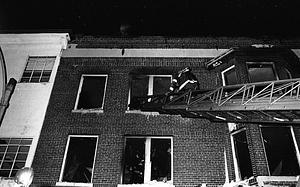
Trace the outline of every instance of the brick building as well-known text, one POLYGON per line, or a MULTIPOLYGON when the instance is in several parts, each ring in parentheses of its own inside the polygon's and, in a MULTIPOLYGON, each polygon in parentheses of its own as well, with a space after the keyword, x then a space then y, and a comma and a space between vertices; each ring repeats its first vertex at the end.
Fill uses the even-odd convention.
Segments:
MULTIPOLYGON (((210 38, 126 37, 119 38, 107 37, 83 37, 75 39, 63 53, 57 73, 32 167, 35 169, 34 185, 39 186, 144 186, 153 185, 187 187, 192 186, 215 186, 228 185, 232 181, 262 186, 286 186, 295 185, 298 179, 300 158, 299 149, 300 138, 299 119, 299 72, 300 38, 285 39, 267 38, 210 38), (185 67, 191 67, 200 84, 199 92, 187 92, 195 98, 190 102, 172 105, 164 103, 158 107, 128 107, 135 98, 141 98, 147 95, 160 95, 162 99, 168 91, 174 74, 185 67), (244 89, 251 92, 250 88, 259 88, 258 92, 266 95, 256 94, 241 105, 237 105, 234 99, 241 99, 240 95, 231 93, 247 93, 234 91, 244 89), (225 98, 224 105, 202 104, 218 88, 223 88, 221 97, 225 98), (281 92, 279 96, 265 107, 264 100, 271 93, 272 97, 281 92), (290 94, 289 103, 281 98, 287 98, 286 92, 290 94)), ((153 98, 146 98, 144 102, 150 104, 153 98)))

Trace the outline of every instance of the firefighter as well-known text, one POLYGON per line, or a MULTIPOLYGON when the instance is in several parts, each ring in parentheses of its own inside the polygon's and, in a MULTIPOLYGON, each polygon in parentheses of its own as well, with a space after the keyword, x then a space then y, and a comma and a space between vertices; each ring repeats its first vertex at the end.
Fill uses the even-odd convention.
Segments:
POLYGON ((174 93, 197 89, 199 88, 199 83, 195 75, 191 72, 193 70, 189 67, 184 68, 184 69, 179 71, 173 79, 169 91, 170 89, 170 93, 174 93))

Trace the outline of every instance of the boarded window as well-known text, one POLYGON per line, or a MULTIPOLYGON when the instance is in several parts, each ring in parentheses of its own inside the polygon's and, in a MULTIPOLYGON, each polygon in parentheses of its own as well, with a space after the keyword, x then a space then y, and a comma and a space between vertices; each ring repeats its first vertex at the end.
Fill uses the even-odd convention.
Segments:
POLYGON ((97 137, 91 136, 69 136, 67 149, 65 158, 64 163, 63 175, 61 181, 64 182, 71 182, 90 183, 92 182, 92 178, 94 163, 96 149, 97 141, 97 137))
POLYGON ((269 171, 271 176, 294 176, 300 174, 299 166, 299 162, 297 158, 296 153, 295 143, 292 136, 290 127, 261 127, 262 135, 266 154, 268 162, 269 171))
POLYGON ((272 62, 258 63, 251 62, 247 62, 248 71, 250 80, 250 82, 261 82, 268 81, 277 80, 277 76, 274 65, 272 62))
POLYGON ((123 174, 123 184, 140 184, 148 182, 153 180, 162 181, 169 181, 173 179, 171 179, 172 167, 171 162, 172 164, 171 138, 167 138, 141 137, 126 137, 125 154, 125 158, 123 174))
POLYGON ((3 177, 14 177, 18 170, 25 166, 26 161, 28 154, 32 141, 32 139, 28 138, 1 138, 0 141, 0 159, 1 163, 0 170, 0 176, 3 177))
POLYGON ((77 102, 75 109, 102 109, 104 100, 106 85, 107 80, 107 76, 103 75, 83 75, 81 81, 77 102))
POLYGON ((56 57, 51 57, 45 56, 47 57, 29 57, 24 71, 20 82, 48 82, 50 78, 51 73, 55 62, 56 57))
POLYGON ((253 176, 253 172, 252 167, 250 155, 248 145, 246 134, 246 132, 245 130, 241 130, 243 131, 236 132, 232 134, 235 152, 235 156, 237 161, 237 165, 239 173, 240 176, 238 176, 241 180, 249 178, 252 176, 253 176))

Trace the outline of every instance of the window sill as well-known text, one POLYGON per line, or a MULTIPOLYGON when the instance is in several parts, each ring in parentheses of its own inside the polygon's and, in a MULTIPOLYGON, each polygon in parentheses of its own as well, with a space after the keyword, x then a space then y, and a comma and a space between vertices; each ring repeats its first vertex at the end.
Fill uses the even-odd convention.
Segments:
POLYGON ((56 186, 69 186, 67 187, 72 186, 88 187, 92 187, 93 185, 93 183, 80 183, 66 182, 56 182, 56 186))
POLYGON ((155 187, 153 186, 158 187, 175 187, 172 183, 166 182, 168 183, 162 182, 157 182, 151 181, 151 182, 143 184, 118 184, 117 187, 155 187))
POLYGON ((90 113, 104 113, 104 110, 102 109, 75 109, 71 111, 73 112, 71 113, 83 113, 81 114, 90 113))
POLYGON ((155 115, 160 115, 159 112, 146 112, 138 110, 126 110, 125 113, 129 113, 130 115, 130 113, 137 114, 150 115, 157 116, 155 115))

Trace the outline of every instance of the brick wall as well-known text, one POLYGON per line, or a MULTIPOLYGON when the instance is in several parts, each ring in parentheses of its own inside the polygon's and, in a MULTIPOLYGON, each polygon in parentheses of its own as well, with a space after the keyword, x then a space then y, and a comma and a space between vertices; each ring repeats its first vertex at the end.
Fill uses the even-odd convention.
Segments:
POLYGON ((93 179, 94 186, 115 186, 120 183, 121 175, 122 152, 124 147, 124 135, 130 135, 173 136, 173 150, 174 160, 173 164, 174 180, 174 186, 196 186, 203 183, 210 185, 221 185, 225 182, 224 143, 226 139, 227 126, 223 124, 212 123, 203 119, 189 119, 178 116, 160 115, 147 115, 136 113, 126 113, 127 105, 130 74, 138 72, 153 74, 171 74, 186 66, 191 66, 194 72, 199 79, 202 88, 210 88, 215 87, 219 84, 216 80, 216 72, 205 70, 204 63, 209 59, 196 59, 138 58, 132 59, 100 58, 62 58, 58 71, 37 149, 32 167, 35 168, 34 185, 51 186, 59 180, 68 134, 86 134, 99 135, 93 179), (74 107, 81 76, 82 73, 108 74, 108 81, 104 107, 104 113, 97 114, 93 113, 71 113, 74 107))

